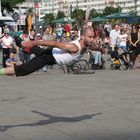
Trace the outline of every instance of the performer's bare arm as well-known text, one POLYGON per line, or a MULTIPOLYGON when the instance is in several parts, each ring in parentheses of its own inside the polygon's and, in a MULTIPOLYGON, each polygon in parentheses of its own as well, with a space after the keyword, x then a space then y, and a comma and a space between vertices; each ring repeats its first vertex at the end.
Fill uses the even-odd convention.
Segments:
POLYGON ((88 49, 95 51, 99 51, 103 54, 107 53, 105 52, 107 51, 103 48, 93 45, 94 46, 92 46, 88 49))
POLYGON ((48 46, 46 47, 50 46, 62 49, 67 51, 71 53, 75 53, 79 50, 78 46, 77 46, 74 44, 70 43, 66 43, 55 41, 41 40, 43 41, 30 41, 22 42, 22 46, 26 47, 30 47, 30 48, 36 45, 48 46))

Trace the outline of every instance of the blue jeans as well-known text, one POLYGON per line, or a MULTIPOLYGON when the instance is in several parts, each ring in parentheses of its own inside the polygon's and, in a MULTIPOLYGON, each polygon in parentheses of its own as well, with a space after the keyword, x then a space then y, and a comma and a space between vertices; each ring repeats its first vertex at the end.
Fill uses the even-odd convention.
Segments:
POLYGON ((102 56, 100 51, 93 51, 93 54, 94 64, 101 64, 101 58, 102 56))
POLYGON ((126 50, 126 46, 122 45, 120 45, 119 48, 122 48, 125 52, 126 50))

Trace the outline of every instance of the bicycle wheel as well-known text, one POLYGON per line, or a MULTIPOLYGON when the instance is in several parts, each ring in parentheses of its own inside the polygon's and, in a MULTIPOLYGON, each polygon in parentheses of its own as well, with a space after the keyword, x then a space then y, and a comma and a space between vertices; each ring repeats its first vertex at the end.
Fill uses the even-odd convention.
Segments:
POLYGON ((78 60, 80 61, 75 62, 72 67, 74 73, 77 74, 81 72, 82 71, 86 71, 87 69, 88 64, 86 60, 78 60))
POLYGON ((131 71, 133 69, 133 65, 130 63, 128 63, 128 67, 131 71))
POLYGON ((122 65, 120 65, 120 70, 126 70, 127 68, 128 67, 124 64, 122 65))

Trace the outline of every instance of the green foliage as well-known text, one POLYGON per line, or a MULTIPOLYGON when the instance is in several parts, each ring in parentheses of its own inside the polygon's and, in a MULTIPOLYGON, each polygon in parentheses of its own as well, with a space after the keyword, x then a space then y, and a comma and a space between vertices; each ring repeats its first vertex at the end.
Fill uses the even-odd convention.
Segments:
POLYGON ((52 13, 47 13, 49 14, 44 14, 46 15, 42 18, 45 23, 49 23, 55 19, 54 14, 52 13))
POLYGON ((109 7, 105 7, 105 8, 103 12, 103 14, 104 16, 109 15, 114 13, 121 12, 121 7, 117 6, 119 7, 115 8, 111 6, 109 7))
POLYGON ((77 19, 80 20, 85 18, 85 11, 81 10, 83 9, 78 9, 76 8, 72 13, 72 17, 73 19, 77 19))
POLYGON ((4 9, 5 10, 8 12, 13 12, 13 8, 17 6, 15 5, 22 3, 26 1, 27 0, 1 0, 1 6, 2 8, 1 9, 3 14, 4 9))
POLYGON ((90 12, 90 18, 92 18, 97 17, 102 15, 102 14, 97 12, 96 9, 93 8, 90 12))
POLYGON ((66 17, 65 13, 62 11, 58 11, 56 18, 56 19, 60 19, 66 17))
POLYGON ((27 15, 29 15, 33 16, 33 8, 29 8, 26 12, 27 15))

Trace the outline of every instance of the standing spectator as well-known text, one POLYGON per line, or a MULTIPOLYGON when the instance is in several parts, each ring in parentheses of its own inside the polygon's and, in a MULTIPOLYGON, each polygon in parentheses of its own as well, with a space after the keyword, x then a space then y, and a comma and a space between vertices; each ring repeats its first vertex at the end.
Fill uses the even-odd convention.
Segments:
POLYGON ((128 36, 122 28, 121 30, 121 34, 119 36, 119 47, 123 49, 125 52, 127 50, 126 46, 127 44, 128 36))
POLYGON ((95 27, 94 30, 95 37, 99 37, 99 32, 98 27, 95 27))
POLYGON ((71 41, 70 37, 68 35, 67 37, 67 32, 65 30, 62 35, 61 42, 67 42, 67 43, 71 41))
POLYGON ((52 30, 51 27, 47 26, 44 31, 43 38, 42 36, 43 40, 55 40, 55 37, 53 33, 52 34, 52 30))
MULTIPOLYGON (((35 40, 36 34, 35 30, 31 29, 29 33, 29 39, 31 40, 35 40)), ((30 58, 31 60, 34 56, 34 54, 30 54, 30 58)))
POLYGON ((3 33, 9 33, 9 29, 7 25, 5 25, 3 29, 3 33))
POLYGON ((66 35, 69 37, 70 35, 71 27, 69 23, 67 22, 64 26, 64 30, 66 31, 66 35))
POLYGON ((60 41, 63 33, 63 29, 64 30, 61 25, 58 25, 56 28, 56 40, 59 41, 60 41))
POLYGON ((1 40, 3 53, 2 59, 3 57, 3 67, 6 67, 6 60, 9 58, 10 52, 9 52, 12 47, 13 43, 13 40, 11 36, 9 36, 8 32, 5 32, 4 35, 1 40))
POLYGON ((111 50, 109 50, 111 53, 115 51, 117 48, 118 42, 118 38, 120 34, 120 29, 119 25, 116 24, 113 30, 111 30, 110 34, 109 38, 110 36, 110 44, 109 49, 111 50))
MULTIPOLYGON (((55 36, 52 31, 52 28, 49 26, 47 26, 44 32, 42 39, 45 40, 55 40, 55 36)), ((48 70, 48 66, 44 66, 42 69, 44 73, 45 72, 48 70)), ((52 64, 50 67, 51 68, 53 68, 52 64)), ((43 45, 42 47, 44 47, 43 45)), ((45 48, 46 50, 46 47, 45 48)))
MULTIPOLYGON (((42 41, 42 37, 40 33, 37 33, 36 36, 36 41, 42 41)), ((47 64, 46 66, 43 67, 38 71, 47 72, 48 68, 47 64)), ((38 45, 38 47, 45 49, 45 47, 41 45, 38 45)), ((33 54, 32 54, 32 55, 36 56, 33 54)))
POLYGON ((80 31, 77 30, 79 29, 75 29, 73 33, 71 35, 71 40, 77 40, 75 39, 80 40, 80 31))
MULTIPOLYGON (((29 49, 25 48, 25 49, 20 47, 19 50, 19 57, 21 62, 22 60, 22 63, 25 63, 29 61, 30 59, 30 54, 29 49)), ((29 37, 28 33, 25 29, 22 34, 21 33, 20 38, 24 41, 29 41, 30 40, 29 37)))
POLYGON ((32 29, 29 34, 29 39, 31 40, 35 40, 35 36, 36 34, 35 30, 32 29))
POLYGON ((106 34, 101 24, 100 24, 98 28, 99 35, 102 40, 103 41, 106 35, 106 34))
POLYGON ((112 27, 108 21, 107 22, 104 26, 104 30, 106 34, 107 37, 109 37, 109 35, 112 29, 112 27))
POLYGON ((131 60, 133 64, 133 68, 135 69, 135 64, 136 58, 139 54, 140 56, 140 50, 139 45, 140 35, 136 27, 134 25, 132 28, 132 31, 129 36, 130 46, 130 53, 131 51, 130 56, 130 60, 131 60))

